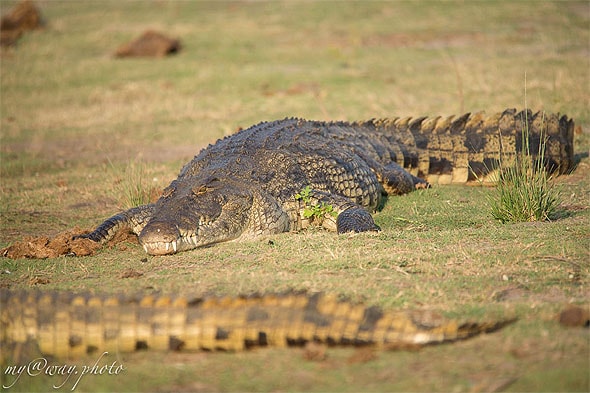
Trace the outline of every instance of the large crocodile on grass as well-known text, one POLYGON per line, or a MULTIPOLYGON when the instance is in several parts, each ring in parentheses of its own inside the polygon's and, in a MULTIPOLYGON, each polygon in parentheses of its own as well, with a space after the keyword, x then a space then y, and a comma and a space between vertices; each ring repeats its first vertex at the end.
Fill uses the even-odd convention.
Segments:
POLYGON ((379 230, 370 213, 378 209, 387 195, 395 195, 436 184, 461 183, 484 178, 503 158, 505 165, 525 150, 534 156, 539 152, 540 141, 545 141, 544 162, 548 170, 565 173, 573 166, 573 121, 565 116, 510 109, 487 117, 482 113, 444 118, 398 118, 360 122, 325 122, 290 119, 258 124, 219 141, 203 150, 182 169, 178 177, 165 189, 158 202, 133 208, 111 217, 86 237, 94 241, 107 242, 120 228, 127 227, 139 236, 139 242, 148 254, 168 254, 220 242, 297 230, 306 227, 315 216, 309 213, 312 207, 326 210, 321 226, 341 233, 379 230), (528 138, 523 138, 523 130, 528 130, 528 138))
POLYGON ((18 361, 18 357, 43 354, 63 358, 79 357, 96 352, 131 352, 139 349, 196 351, 203 350, 223 350, 238 351, 255 346, 285 346, 302 345, 308 342, 321 342, 331 345, 372 345, 384 349, 405 349, 465 339, 480 334, 494 331, 514 321, 510 319, 482 322, 461 322, 445 319, 431 311, 386 312, 375 306, 368 307, 339 299, 335 296, 317 293, 311 294, 294 292, 259 296, 191 298, 144 295, 136 298, 117 296, 102 296, 64 292, 17 291, 0 289, 0 360, 18 361))

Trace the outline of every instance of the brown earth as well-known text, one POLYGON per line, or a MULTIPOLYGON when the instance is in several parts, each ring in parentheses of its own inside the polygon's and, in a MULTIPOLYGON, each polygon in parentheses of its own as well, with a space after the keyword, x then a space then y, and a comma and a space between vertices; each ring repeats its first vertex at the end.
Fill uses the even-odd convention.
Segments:
MULTIPOLYGON (((88 239, 74 237, 91 232, 88 230, 84 230, 76 227, 59 233, 54 237, 50 238, 46 236, 33 237, 29 236, 25 237, 22 241, 18 241, 11 245, 5 248, 0 250, 0 255, 6 257, 13 259, 30 258, 38 259, 51 258, 55 258, 59 256, 86 256, 93 255, 104 245, 88 239)), ((107 242, 106 246, 111 248, 124 242, 131 242, 137 243, 137 237, 125 230, 121 230, 116 234, 114 238, 107 242)))
POLYGON ((163 34, 152 30, 148 30, 136 39, 119 47, 113 56, 118 57, 164 57, 164 56, 176 53, 181 49, 180 40, 170 38, 163 34))
POLYGON ((23 32, 40 28, 43 24, 41 14, 37 7, 30 1, 26 0, 20 2, 11 9, 11 11, 2 17, 0 23, 0 46, 14 46, 23 33, 23 32))
POLYGON ((590 310, 587 304, 585 307, 571 306, 560 313, 559 317, 559 321, 561 325, 569 327, 590 327, 590 310))

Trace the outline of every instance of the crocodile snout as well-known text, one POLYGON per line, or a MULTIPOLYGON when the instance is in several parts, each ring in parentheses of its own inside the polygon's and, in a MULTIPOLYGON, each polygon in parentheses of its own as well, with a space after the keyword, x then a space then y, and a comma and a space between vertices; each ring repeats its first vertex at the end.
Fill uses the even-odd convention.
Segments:
POLYGON ((180 232, 174 224, 163 222, 149 222, 139 235, 139 242, 147 253, 151 255, 160 255, 173 254, 177 252, 179 243, 181 236, 180 232))

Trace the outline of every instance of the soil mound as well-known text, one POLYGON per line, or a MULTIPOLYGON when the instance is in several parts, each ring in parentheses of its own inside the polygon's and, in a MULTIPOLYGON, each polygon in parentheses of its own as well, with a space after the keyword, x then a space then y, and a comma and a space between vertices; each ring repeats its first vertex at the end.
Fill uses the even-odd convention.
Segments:
POLYGON ((134 40, 119 47, 113 56, 118 57, 163 57, 172 54, 177 53, 181 48, 179 40, 170 38, 163 34, 152 30, 149 30, 144 32, 141 36, 134 40))
POLYGON ((590 312, 588 306, 583 307, 575 306, 571 306, 566 309, 560 313, 559 318, 559 322, 562 326, 573 327, 590 327, 590 312))
MULTIPOLYGON (((93 255, 104 245, 88 239, 80 238, 73 239, 76 236, 90 232, 77 228, 59 233, 53 239, 46 236, 34 237, 27 237, 5 248, 0 250, 0 255, 11 259, 30 258, 36 259, 53 258, 64 255, 69 256, 86 256, 93 255)), ((132 242, 137 243, 137 237, 124 230, 120 230, 113 239, 106 243, 106 247, 112 247, 123 242, 132 242)))
POLYGON ((0 21, 0 45, 5 46, 14 46, 23 32, 40 28, 43 24, 41 14, 37 7, 30 0, 24 0, 14 6, 9 13, 2 17, 0 21))

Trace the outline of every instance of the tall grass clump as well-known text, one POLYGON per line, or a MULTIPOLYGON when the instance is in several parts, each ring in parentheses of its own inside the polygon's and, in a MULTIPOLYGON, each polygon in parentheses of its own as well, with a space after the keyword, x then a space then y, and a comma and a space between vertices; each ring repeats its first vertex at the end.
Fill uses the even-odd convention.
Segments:
POLYGON ((117 169, 113 163, 109 161, 110 166, 113 172, 115 187, 117 194, 121 196, 123 208, 127 209, 150 203, 153 196, 157 189, 146 181, 147 176, 145 166, 142 162, 128 162, 121 177, 121 171, 117 169))
POLYGON ((122 182, 126 208, 136 207, 150 203, 152 188, 146 185, 146 176, 145 169, 143 164, 129 163, 125 171, 126 181, 122 182))
POLYGON ((504 223, 509 222, 526 222, 550 220, 554 216, 561 201, 560 191, 551 180, 551 175, 546 171, 544 163, 547 139, 545 135, 541 134, 537 155, 531 155, 529 140, 529 131, 527 115, 527 111, 524 112, 522 135, 522 148, 517 154, 513 163, 507 166, 501 156, 498 166, 498 181, 494 192, 489 199, 492 217, 504 223))

